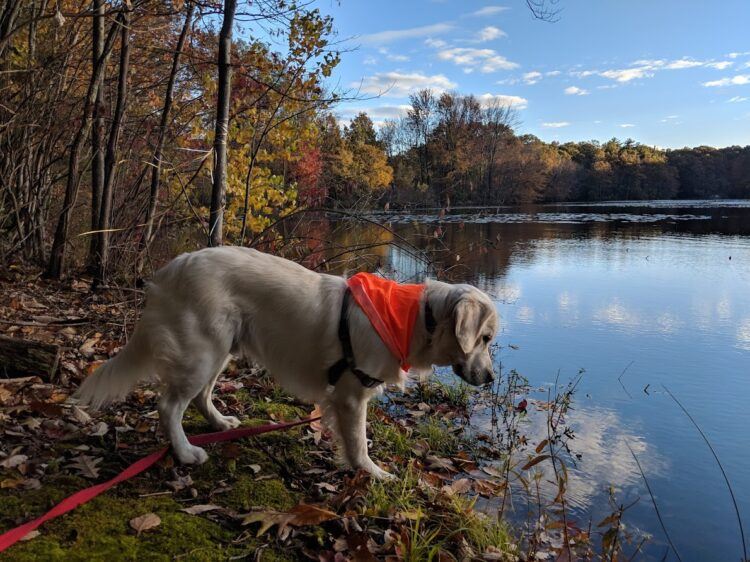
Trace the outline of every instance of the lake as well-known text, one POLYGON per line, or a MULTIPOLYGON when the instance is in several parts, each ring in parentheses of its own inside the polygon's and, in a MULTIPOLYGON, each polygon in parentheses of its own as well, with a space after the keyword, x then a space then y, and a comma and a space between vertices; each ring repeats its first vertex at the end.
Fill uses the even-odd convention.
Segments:
MULTIPOLYGON (((548 388, 558 375, 564 384, 586 369, 566 421, 576 432, 570 447, 582 456, 571 470, 568 497, 580 525, 610 513, 607 489, 613 486, 618 503, 638 502, 625 513, 625 526, 654 536, 645 546, 645 558, 660 560, 666 553, 666 541, 640 473, 627 447, 632 447, 643 468, 668 531, 683 560, 741 560, 742 546, 737 519, 722 473, 699 433, 661 385, 666 385, 694 417, 714 447, 733 486, 746 533, 750 533, 750 223, 750 201, 655 201, 488 209, 459 209, 415 215, 374 213, 369 218, 393 230, 384 236, 375 225, 351 227, 347 240, 403 238, 419 249, 444 247, 438 265, 452 280, 471 282, 493 295, 502 319, 497 358, 506 373, 513 368, 526 377, 533 388, 548 388)), ((403 246, 373 249, 373 260, 400 281, 421 279, 427 271, 415 248, 403 246)), ((510 516, 520 520, 526 516, 524 503, 510 516)), ((526 432, 539 431, 529 421, 526 432)))

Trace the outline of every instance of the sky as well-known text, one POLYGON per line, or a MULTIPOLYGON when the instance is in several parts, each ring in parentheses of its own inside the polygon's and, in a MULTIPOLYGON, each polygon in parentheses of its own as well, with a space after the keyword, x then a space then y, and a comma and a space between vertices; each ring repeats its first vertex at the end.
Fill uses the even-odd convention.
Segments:
POLYGON ((507 0, 503 2, 416 0, 322 0, 316 6, 333 17, 341 47, 347 50, 332 77, 331 86, 361 98, 339 106, 335 112, 344 120, 363 110, 378 124, 404 113, 409 94, 423 88, 474 95, 485 101, 497 97, 515 106, 520 117, 519 134, 533 134, 546 141, 608 140, 614 136, 664 148, 705 145, 719 147, 750 144, 750 0, 558 0, 559 15, 554 23, 535 20, 523 0, 507 0))

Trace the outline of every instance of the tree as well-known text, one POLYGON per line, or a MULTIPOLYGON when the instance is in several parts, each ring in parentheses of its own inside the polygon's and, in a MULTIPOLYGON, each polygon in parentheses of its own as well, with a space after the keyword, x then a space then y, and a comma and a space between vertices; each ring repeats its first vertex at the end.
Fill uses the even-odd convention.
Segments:
POLYGON ((99 231, 97 236, 98 242, 96 246, 95 280, 97 284, 105 284, 110 250, 110 238, 109 234, 115 176, 117 165, 117 151, 128 93, 130 52, 131 16, 132 7, 127 3, 123 7, 120 30, 120 51, 117 95, 115 108, 110 127, 104 161, 104 181, 102 187, 100 209, 97 223, 99 231))
MULTIPOLYGON (((174 97, 174 88, 185 43, 192 21, 195 5, 192 1, 188 0, 186 4, 186 15, 175 47, 163 102, 157 136, 156 144, 151 162, 151 176, 149 197, 145 219, 145 230, 140 242, 141 253, 147 249, 151 242, 154 230, 154 223, 160 190, 160 186, 163 163, 164 144, 166 139, 174 97)), ((141 271, 143 262, 139 256, 137 270, 141 271)))
POLYGON ((231 64, 232 32, 236 7, 236 0, 224 0, 223 21, 219 37, 218 66, 218 85, 214 139, 213 148, 214 166, 209 225, 209 246, 221 246, 223 238, 223 214, 226 203, 227 161, 227 143, 231 94, 231 86, 232 68, 231 64))
POLYGON ((121 13, 110 28, 103 46, 100 56, 93 66, 91 77, 84 102, 82 123, 78 129, 69 152, 66 189, 62 206, 55 233, 49 260, 46 271, 46 275, 51 278, 58 278, 62 277, 71 214, 77 198, 79 186, 79 175, 82 145, 91 125, 91 109, 97 97, 101 79, 104 73, 107 58, 113 46, 116 34, 122 21, 121 13))

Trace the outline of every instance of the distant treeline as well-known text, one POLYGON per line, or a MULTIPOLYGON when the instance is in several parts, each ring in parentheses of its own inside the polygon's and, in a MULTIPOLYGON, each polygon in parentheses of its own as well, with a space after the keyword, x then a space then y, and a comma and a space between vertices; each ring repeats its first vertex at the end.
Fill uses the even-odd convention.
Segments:
POLYGON ((380 169, 381 182, 346 182, 336 173, 337 161, 335 150, 328 159, 333 165, 323 169, 320 179, 328 187, 329 202, 335 205, 349 205, 370 195, 369 204, 399 206, 492 205, 537 202, 699 198, 750 198, 750 146, 718 149, 705 146, 675 150, 665 150, 640 144, 632 140, 613 139, 606 142, 546 143, 532 135, 518 135, 513 131, 517 121, 516 111, 498 102, 485 103, 474 97, 447 93, 437 96, 428 90, 411 96, 411 107, 402 119, 385 122, 377 133, 366 114, 359 114, 343 132, 344 141, 382 150, 386 155, 392 176, 386 186, 381 177, 389 171, 380 169))

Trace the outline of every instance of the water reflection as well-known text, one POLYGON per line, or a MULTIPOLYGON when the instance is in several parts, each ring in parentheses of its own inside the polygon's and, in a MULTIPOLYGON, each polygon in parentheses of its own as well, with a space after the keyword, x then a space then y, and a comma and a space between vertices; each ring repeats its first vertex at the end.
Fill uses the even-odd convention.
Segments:
MULTIPOLYGON (((569 465, 566 499, 574 513, 586 520, 590 516, 599 516, 605 514, 609 505, 601 500, 607 495, 607 487, 611 482, 616 492, 620 493, 639 483, 640 477, 636 464, 628 449, 628 444, 637 456, 643 468, 652 476, 665 475, 670 469, 669 461, 647 442, 638 428, 626 425, 614 410, 594 406, 571 410, 567 416, 566 424, 575 431, 575 438, 571 443, 572 453, 581 455, 574 465, 569 465)), ((526 422, 522 424, 522 431, 532 444, 538 443, 547 438, 546 418, 543 412, 531 412, 526 422)), ((541 463, 534 468, 542 473, 541 496, 549 502, 554 499, 558 491, 553 470, 549 463, 541 463)), ((521 504, 515 502, 519 517, 525 517, 526 501, 521 504)), ((522 465, 535 452, 531 449, 518 456, 522 465)), ((515 493, 522 492, 519 484, 515 493)))
MULTIPOLYGON (((545 384, 560 371, 562 380, 573 377, 582 366, 587 370, 568 421, 576 427, 574 446, 584 457, 571 474, 571 496, 583 519, 607 507, 607 486, 614 485, 622 502, 641 496, 642 500, 629 512, 627 523, 655 534, 655 541, 646 551, 649 558, 660 559, 665 550, 657 547, 661 534, 650 500, 625 443, 630 444, 639 456, 671 533, 685 560, 738 560, 740 552, 736 520, 721 476, 705 445, 679 409, 660 390, 666 383, 693 414, 717 450, 733 484, 746 529, 750 527, 750 407, 750 218, 750 203, 700 202, 633 203, 495 210, 475 221, 466 212, 446 220, 377 216, 394 231, 386 234, 373 225, 350 230, 349 237, 356 240, 405 238, 418 250, 438 251, 434 270, 415 257, 415 248, 380 247, 372 250, 375 262, 401 280, 418 280, 437 271, 448 280, 472 282, 495 297, 502 319, 500 337, 505 369, 516 369, 535 385, 545 384)), ((532 441, 542 430, 534 420, 525 427, 532 441)))

